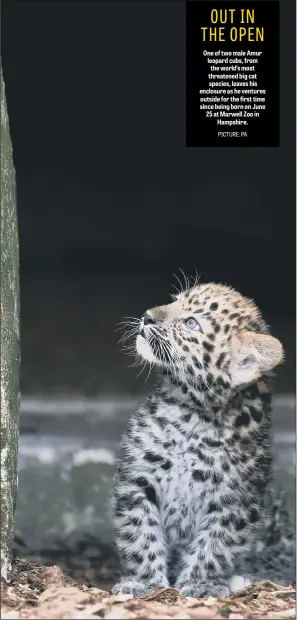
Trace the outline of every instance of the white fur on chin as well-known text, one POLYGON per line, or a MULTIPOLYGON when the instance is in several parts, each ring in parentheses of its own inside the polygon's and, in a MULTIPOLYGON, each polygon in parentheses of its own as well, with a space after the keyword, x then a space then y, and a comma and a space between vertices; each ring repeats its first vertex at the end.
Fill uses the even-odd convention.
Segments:
POLYGON ((142 358, 150 363, 156 363, 156 359, 150 346, 146 339, 142 336, 138 335, 136 339, 136 349, 138 353, 142 358))

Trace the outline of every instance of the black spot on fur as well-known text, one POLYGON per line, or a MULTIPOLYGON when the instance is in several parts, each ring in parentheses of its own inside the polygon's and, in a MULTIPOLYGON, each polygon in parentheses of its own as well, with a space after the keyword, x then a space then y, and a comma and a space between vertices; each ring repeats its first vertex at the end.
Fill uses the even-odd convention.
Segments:
POLYGON ((210 310, 212 311, 217 310, 218 306, 218 303, 216 302, 212 302, 209 307, 210 310))
POLYGON ((232 313, 229 318, 231 319, 229 320, 232 320, 239 317, 240 316, 239 313, 232 313))
POLYGON ((161 468, 164 470, 168 470, 172 467, 172 463, 168 460, 163 464, 162 463, 161 468))
POLYGON ((229 506, 234 504, 234 495, 230 494, 225 494, 220 497, 222 504, 226 506, 229 506))
POLYGON ((146 451, 144 455, 144 459, 152 463, 159 462, 163 460, 161 456, 155 454, 149 451, 146 451))
MULTIPOLYGON (((202 407, 202 404, 196 396, 191 392, 190 395, 192 401, 198 409, 202 407)), ((207 416, 205 417, 206 421, 209 421, 210 418, 207 416)), ((201 414, 201 418, 202 416, 204 414, 201 414)))
POLYGON ((133 533, 127 530, 125 530, 122 534, 123 538, 131 542, 135 542, 137 540, 137 536, 136 532, 133 532, 133 533))
POLYGON ((262 411, 260 411, 253 407, 250 407, 250 413, 255 422, 259 423, 261 421, 262 417, 262 411))
POLYGON ((227 323, 224 327, 224 333, 227 334, 230 329, 230 325, 228 324, 227 323))
POLYGON ((202 369, 202 365, 198 360, 196 356, 192 356, 192 360, 194 365, 197 369, 202 369))
POLYGON ((220 566, 223 570, 226 570, 228 565, 226 559, 223 554, 218 553, 214 553, 214 555, 218 562, 220 566))
POLYGON ((208 465, 212 466, 214 463, 214 458, 206 455, 199 449, 197 449, 196 453, 200 460, 208 465))
POLYGON ((198 339, 196 337, 192 336, 188 338, 188 341, 193 343, 198 344, 198 339))
POLYGON ((210 372, 209 371, 206 377, 206 381, 209 386, 213 385, 214 381, 214 375, 210 372))
POLYGON ((148 569, 148 570, 142 573, 141 574, 140 576, 143 581, 148 581, 152 580, 155 574, 155 570, 148 569))
POLYGON ((212 479, 214 483, 219 483, 223 481, 223 477, 224 478, 222 473, 217 472, 213 472, 212 479))
POLYGON ((206 570, 210 572, 214 571, 215 570, 215 566, 213 562, 210 561, 206 563, 206 570))
POLYGON ((242 518, 240 518, 235 521, 235 529, 238 531, 244 529, 246 526, 246 521, 242 518))
POLYGON ((149 484, 148 480, 144 477, 139 477, 135 479, 135 483, 140 487, 144 487, 148 485, 150 485, 149 484))
POLYGON ((149 410, 152 415, 156 412, 157 408, 157 403, 155 402, 150 401, 148 404, 149 406, 149 410))
POLYGON ((183 415, 181 419, 183 419, 181 420, 187 423, 189 423, 192 417, 192 413, 188 413, 184 415, 183 415))
POLYGON ((152 485, 147 485, 144 490, 147 498, 150 503, 156 506, 158 506, 158 502, 155 489, 154 489, 152 485))
POLYGON ((230 387, 230 383, 228 381, 224 381, 224 380, 221 376, 219 377, 218 377, 216 382, 218 387, 223 387, 221 388, 228 389, 230 387))
POLYGON ((259 465, 262 467, 269 468, 271 464, 272 458, 272 457, 263 455, 257 459, 257 465, 259 465))
POLYGON ((155 419, 158 424, 162 429, 166 426, 168 422, 167 419, 161 416, 156 416, 155 419))
POLYGON ((259 520, 259 516, 258 511, 254 508, 250 510, 249 517, 249 521, 252 523, 254 523, 258 521, 259 520))
MULTIPOLYGON (((172 405, 176 405, 178 404, 178 400, 176 398, 165 393, 163 396, 163 400, 168 404, 172 405)), ((158 419, 162 419, 166 421, 166 418, 161 418, 161 417, 158 419)))
POLYGON ((204 482, 210 477, 210 472, 197 469, 192 472, 192 476, 194 480, 204 482))
POLYGON ((204 437, 203 440, 204 443, 210 447, 220 447, 222 444, 223 443, 219 440, 215 440, 209 437, 204 437))
POLYGON ((250 441, 251 441, 249 437, 243 437, 241 440, 241 445, 245 447, 248 447, 250 445, 250 441))
POLYGON ((226 546, 232 547, 233 546, 237 543, 236 542, 232 537, 233 536, 228 535, 227 534, 224 538, 226 546))
POLYGON ((203 346, 206 351, 211 352, 214 350, 214 345, 206 341, 203 341, 203 346))
POLYGON ((222 508, 218 503, 210 501, 207 512, 209 514, 213 512, 219 512, 223 509, 222 508))
POLYGON ((209 365, 210 361, 210 357, 208 353, 204 353, 203 357, 204 365, 207 366, 209 365))
POLYGON ((142 524, 142 519, 139 517, 129 517, 129 523, 130 523, 135 526, 141 526, 142 524))
POLYGON ((265 394, 261 394, 261 399, 263 403, 270 405, 271 403, 271 394, 269 393, 265 394))
POLYGON ((236 419, 236 420, 235 424, 236 428, 243 426, 248 426, 250 422, 250 417, 248 413, 244 412, 242 412, 236 419))
POLYGON ((147 424, 146 420, 145 420, 141 417, 139 417, 138 420, 138 426, 141 428, 147 428, 147 424))
POLYGON ((226 354, 227 353, 224 352, 220 353, 220 354, 216 363, 217 368, 221 368, 223 362, 224 362, 226 355, 226 354))

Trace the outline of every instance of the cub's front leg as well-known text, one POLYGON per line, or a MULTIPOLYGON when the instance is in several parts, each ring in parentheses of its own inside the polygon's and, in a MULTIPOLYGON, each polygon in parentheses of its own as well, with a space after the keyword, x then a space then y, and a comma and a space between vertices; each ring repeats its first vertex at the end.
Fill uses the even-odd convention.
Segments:
POLYGON ((113 499, 114 520, 118 534, 116 540, 116 544, 121 566, 121 580, 112 589, 113 594, 122 594, 127 593, 133 596, 142 596, 161 587, 168 587, 167 566, 167 550, 161 526, 156 490, 146 477, 136 474, 128 480, 116 481, 113 499))
POLYGON ((182 596, 202 597, 207 596, 226 596, 230 594, 229 580, 233 570, 235 559, 244 550, 251 527, 258 517, 256 508, 252 506, 249 510, 244 506, 233 503, 231 496, 223 496, 219 502, 210 501, 208 507, 208 513, 204 518, 197 536, 185 551, 182 560, 182 569, 175 586, 180 592, 182 596))

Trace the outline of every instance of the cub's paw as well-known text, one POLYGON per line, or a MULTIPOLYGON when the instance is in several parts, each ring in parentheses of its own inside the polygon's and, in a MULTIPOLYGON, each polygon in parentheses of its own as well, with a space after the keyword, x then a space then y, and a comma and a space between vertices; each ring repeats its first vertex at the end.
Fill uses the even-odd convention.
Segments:
POLYGON ((179 588, 179 592, 182 597, 195 597, 193 598, 228 596, 231 593, 227 583, 223 581, 209 581, 207 582, 199 582, 189 583, 179 588))
POLYGON ((247 576, 233 575, 229 580, 229 586, 232 593, 239 591, 257 581, 257 579, 253 579, 251 576, 247 576))
POLYGON ((130 595, 131 598, 134 598, 144 596, 154 591, 159 586, 150 586, 150 584, 146 584, 142 582, 139 582, 131 580, 123 580, 116 584, 111 590, 112 594, 117 595, 130 595))

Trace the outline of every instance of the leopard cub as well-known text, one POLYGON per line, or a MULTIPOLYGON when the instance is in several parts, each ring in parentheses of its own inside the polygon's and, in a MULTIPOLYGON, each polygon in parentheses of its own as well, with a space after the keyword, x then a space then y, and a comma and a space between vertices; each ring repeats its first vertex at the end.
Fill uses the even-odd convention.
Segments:
POLYGON ((117 536, 116 542, 123 577, 113 588, 114 593, 128 593, 134 596, 144 595, 157 588, 173 586, 184 596, 216 596, 229 594, 236 575, 242 578, 242 586, 247 580, 272 579, 289 583, 293 574, 294 539, 283 498, 277 495, 272 485, 273 476, 271 434, 270 384, 271 372, 283 359, 282 344, 271 335, 255 304, 228 286, 210 283, 193 287, 177 295, 172 303, 146 311, 137 324, 136 351, 141 358, 156 367, 158 375, 156 386, 144 403, 131 417, 122 442, 122 449, 113 486, 113 510, 117 536))

